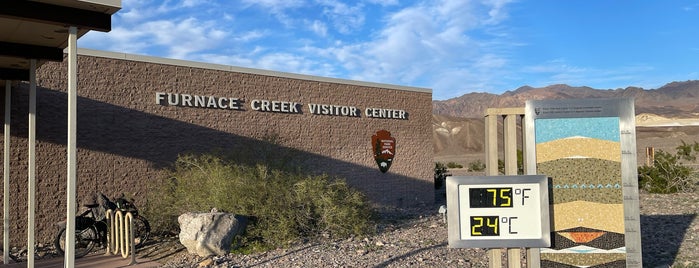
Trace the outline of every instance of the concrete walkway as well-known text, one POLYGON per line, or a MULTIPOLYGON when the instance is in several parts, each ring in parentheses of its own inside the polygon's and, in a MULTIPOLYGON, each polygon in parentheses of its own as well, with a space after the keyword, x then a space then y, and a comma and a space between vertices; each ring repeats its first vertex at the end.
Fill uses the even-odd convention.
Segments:
MULTIPOLYGON (((75 268, 127 268, 125 267, 134 268, 153 268, 158 267, 162 264, 146 259, 140 258, 136 259, 136 264, 130 266, 131 258, 124 259, 119 255, 112 255, 108 256, 103 253, 94 253, 84 257, 75 259, 75 268)), ((48 259, 36 260, 34 264, 35 268, 64 268, 64 258, 59 257, 48 259)), ((27 267, 27 262, 13 263, 12 261, 8 264, 2 264, 0 261, 0 267, 5 268, 22 268, 27 267)))

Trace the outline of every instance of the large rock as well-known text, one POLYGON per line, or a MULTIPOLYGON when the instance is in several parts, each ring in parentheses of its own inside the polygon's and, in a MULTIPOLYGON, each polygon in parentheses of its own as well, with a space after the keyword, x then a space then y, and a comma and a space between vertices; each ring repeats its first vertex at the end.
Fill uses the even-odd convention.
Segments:
POLYGON ((236 235, 242 234, 245 230, 247 223, 247 218, 243 216, 227 213, 215 212, 209 213, 186 213, 179 216, 178 220, 181 230, 179 236, 180 242, 187 248, 188 252, 204 257, 215 255, 222 256, 229 252, 233 241, 236 235))

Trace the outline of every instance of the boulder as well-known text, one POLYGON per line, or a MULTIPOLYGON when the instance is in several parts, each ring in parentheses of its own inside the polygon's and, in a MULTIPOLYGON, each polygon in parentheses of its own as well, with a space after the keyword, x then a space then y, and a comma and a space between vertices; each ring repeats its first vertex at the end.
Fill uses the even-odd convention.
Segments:
POLYGON ((242 216, 229 213, 217 212, 212 212, 208 213, 186 213, 179 216, 178 220, 180 227, 179 239, 181 244, 185 246, 189 252, 204 257, 215 255, 220 256, 224 255, 230 252, 232 242, 236 236, 244 232, 247 225, 247 218, 242 216))

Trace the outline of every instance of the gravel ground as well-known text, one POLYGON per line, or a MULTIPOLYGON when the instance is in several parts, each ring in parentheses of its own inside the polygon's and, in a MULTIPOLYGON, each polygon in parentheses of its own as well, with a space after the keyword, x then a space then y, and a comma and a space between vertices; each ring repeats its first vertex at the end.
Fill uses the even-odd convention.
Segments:
MULTIPOLYGON (((164 263, 162 267, 355 267, 487 267, 486 251, 482 249, 456 249, 447 247, 447 227, 436 208, 421 207, 417 209, 384 211, 378 227, 378 234, 371 237, 329 241, 304 242, 289 248, 248 255, 231 254, 219 257, 202 258, 188 253, 177 243, 171 239, 153 248, 142 251, 145 257, 164 263)), ((641 223, 644 267, 699 267, 699 193, 684 193, 667 195, 641 194, 641 223)))
MULTIPOLYGON (((419 208, 381 211, 377 234, 370 237, 354 238, 339 240, 324 239, 299 243, 286 249, 280 249, 248 255, 230 254, 224 256, 203 258, 188 253, 175 237, 156 237, 138 252, 139 258, 145 258, 162 264, 166 268, 191 268, 271 267, 487 267, 488 262, 485 249, 454 249, 447 246, 447 226, 436 207, 421 207, 419 208)), ((644 267, 692 267, 699 268, 699 192, 666 195, 640 194, 642 247, 644 267)), ((51 245, 38 245, 37 250, 37 259, 59 257, 51 245)), ((15 248, 10 252, 15 256, 19 256, 19 261, 26 261, 26 248, 20 249, 15 248)), ((503 253, 503 264, 506 257, 503 253)))

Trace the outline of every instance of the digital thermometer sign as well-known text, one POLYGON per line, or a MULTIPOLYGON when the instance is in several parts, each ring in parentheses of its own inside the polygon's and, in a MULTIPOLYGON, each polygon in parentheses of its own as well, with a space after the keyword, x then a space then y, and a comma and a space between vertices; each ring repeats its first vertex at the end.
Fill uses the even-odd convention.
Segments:
POLYGON ((459 176, 447 178, 447 208, 449 243, 449 247, 466 248, 525 247, 550 247, 550 237, 548 191, 547 177, 542 175, 527 175, 525 176, 459 176))

